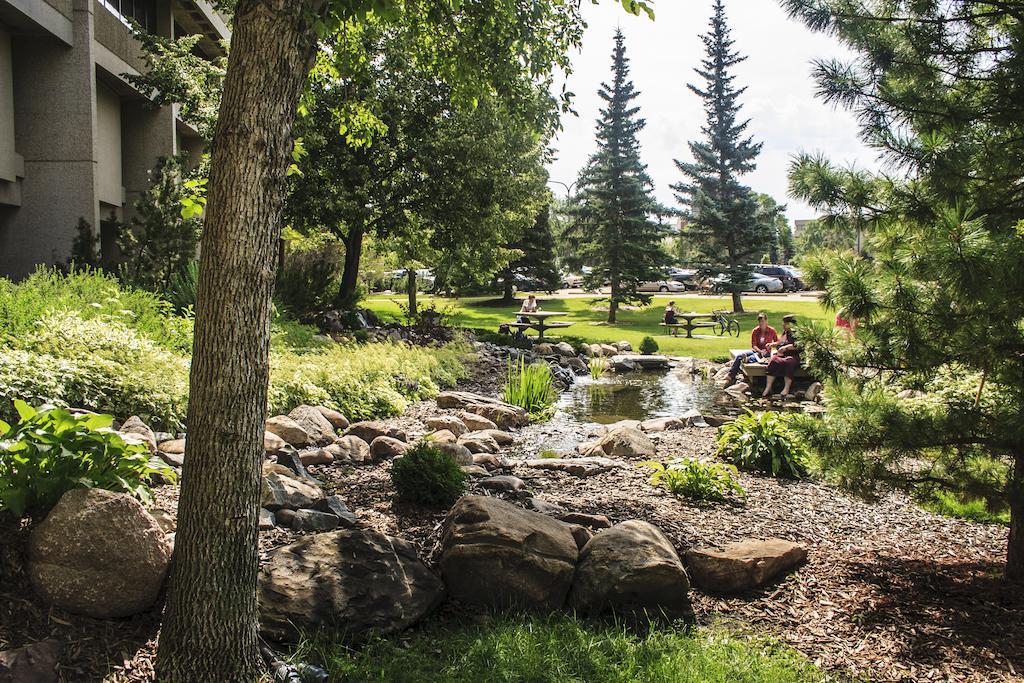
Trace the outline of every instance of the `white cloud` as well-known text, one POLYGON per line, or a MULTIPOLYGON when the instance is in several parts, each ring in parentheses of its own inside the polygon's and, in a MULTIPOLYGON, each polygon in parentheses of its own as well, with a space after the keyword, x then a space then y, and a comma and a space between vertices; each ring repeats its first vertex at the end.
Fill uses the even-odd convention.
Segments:
MULTIPOLYGON (((625 34, 632 79, 640 93, 637 102, 648 125, 641 135, 642 152, 661 202, 675 203, 669 185, 681 179, 672 159, 690 160, 687 142, 698 138, 705 118, 700 99, 685 87, 688 82, 700 83, 693 70, 705 54, 699 35, 706 32, 711 11, 711 0, 660 0, 656 4, 657 20, 625 14, 619 3, 606 0, 597 5, 584 4, 588 25, 581 54, 575 55, 568 89, 576 93, 574 107, 580 116, 563 116, 564 129, 555 142, 559 157, 548 166, 553 181, 575 182, 579 169, 594 149, 594 125, 601 103, 596 94, 599 84, 609 78, 614 27, 620 26, 625 34)), ((803 24, 789 18, 774 0, 727 0, 726 9, 736 47, 748 59, 736 67, 737 85, 748 87, 741 100, 743 115, 751 119, 749 131, 764 145, 757 169, 745 179, 756 191, 768 193, 787 205, 789 219, 814 217, 811 208, 787 196, 786 172, 792 155, 802 151, 820 151, 837 163, 876 169, 875 154, 858 141, 855 118, 845 110, 837 110, 816 98, 811 61, 818 58, 848 58, 850 53, 829 36, 810 32, 803 24)))

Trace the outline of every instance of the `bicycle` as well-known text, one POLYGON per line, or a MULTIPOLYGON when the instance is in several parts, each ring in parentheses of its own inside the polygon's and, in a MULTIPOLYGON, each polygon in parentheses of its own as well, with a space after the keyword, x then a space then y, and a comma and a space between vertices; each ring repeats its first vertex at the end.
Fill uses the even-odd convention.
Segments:
POLYGON ((714 323, 714 331, 717 336, 725 336, 723 335, 733 336, 738 338, 740 335, 740 323, 734 318, 726 318, 726 311, 718 310, 713 310, 712 312, 714 323))

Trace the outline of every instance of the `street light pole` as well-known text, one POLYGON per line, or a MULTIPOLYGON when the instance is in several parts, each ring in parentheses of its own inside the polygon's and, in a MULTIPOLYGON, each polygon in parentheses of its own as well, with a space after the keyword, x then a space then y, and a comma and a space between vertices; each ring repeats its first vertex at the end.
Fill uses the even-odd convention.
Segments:
POLYGON ((575 187, 576 183, 567 184, 561 181, 550 179, 546 182, 557 184, 562 186, 566 191, 566 197, 568 198, 572 193, 572 189, 575 187))

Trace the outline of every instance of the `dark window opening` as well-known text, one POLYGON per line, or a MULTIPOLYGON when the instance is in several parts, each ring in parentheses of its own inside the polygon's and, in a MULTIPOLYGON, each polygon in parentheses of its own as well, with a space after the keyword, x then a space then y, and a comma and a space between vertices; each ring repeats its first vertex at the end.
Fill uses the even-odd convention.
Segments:
POLYGON ((149 33, 156 33, 157 27, 157 0, 99 0, 100 4, 106 7, 124 21, 133 20, 149 33))

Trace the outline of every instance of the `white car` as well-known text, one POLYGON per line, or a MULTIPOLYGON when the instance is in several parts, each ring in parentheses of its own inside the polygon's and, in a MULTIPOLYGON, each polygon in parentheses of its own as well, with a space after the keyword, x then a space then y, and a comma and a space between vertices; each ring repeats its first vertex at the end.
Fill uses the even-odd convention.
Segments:
MULTIPOLYGON (((754 272, 743 291, 747 292, 764 293, 778 293, 784 291, 784 286, 781 280, 777 278, 770 277, 754 272)), ((713 279, 713 289, 718 292, 727 291, 725 284, 726 279, 724 275, 719 275, 713 279)))
POLYGON ((686 292, 686 287, 682 283, 672 280, 661 280, 642 283, 638 288, 638 291, 645 292, 686 292))
POLYGON ((562 288, 578 288, 583 286, 583 277, 580 275, 570 273, 562 274, 560 285, 561 284, 562 288))

